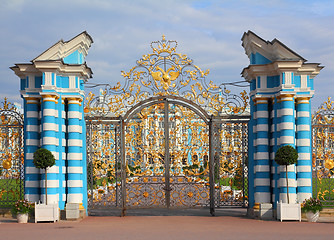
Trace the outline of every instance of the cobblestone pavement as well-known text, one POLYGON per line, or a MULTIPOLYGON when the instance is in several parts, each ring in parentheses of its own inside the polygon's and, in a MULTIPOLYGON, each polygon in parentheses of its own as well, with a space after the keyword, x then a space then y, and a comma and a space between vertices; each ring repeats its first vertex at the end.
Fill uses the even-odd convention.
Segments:
POLYGON ((58 223, 38 223, 18 224, 12 219, 0 219, 0 240, 24 239, 26 240, 35 239, 57 240, 78 239, 82 240, 89 239, 93 240, 106 239, 112 239, 121 240, 125 239, 146 240, 155 239, 159 240, 198 239, 204 240, 225 239, 258 239, 256 240, 267 239, 278 240, 301 239, 305 240, 312 239, 333 239, 333 233, 334 223, 314 223, 290 221, 278 222, 280 221, 264 221, 245 218, 245 211, 227 209, 217 211, 217 216, 212 217, 205 211, 194 212, 179 214, 163 214, 166 216, 142 216, 138 216, 138 213, 134 212, 123 218, 115 216, 91 216, 79 221, 72 222, 68 221, 62 221, 58 223))

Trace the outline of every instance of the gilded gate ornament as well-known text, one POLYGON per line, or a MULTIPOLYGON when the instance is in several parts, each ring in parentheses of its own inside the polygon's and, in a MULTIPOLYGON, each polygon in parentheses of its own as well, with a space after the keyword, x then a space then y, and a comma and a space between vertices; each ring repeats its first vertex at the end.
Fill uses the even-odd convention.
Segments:
POLYGON ((205 109, 209 115, 239 115, 245 112, 248 105, 248 94, 244 91, 239 95, 231 94, 224 84, 216 85, 211 81, 207 82, 206 79, 209 73, 209 69, 203 70, 194 64, 192 60, 187 55, 176 52, 177 45, 177 41, 166 40, 164 35, 161 40, 150 43, 153 53, 143 55, 141 59, 137 60, 136 65, 127 72, 122 71, 122 75, 126 80, 124 86, 119 81, 114 87, 107 84, 94 84, 90 87, 104 86, 104 90, 100 92, 99 97, 89 92, 85 109, 86 114, 103 116, 114 115, 117 117, 125 114, 134 105, 150 97, 157 96, 178 96, 192 101, 205 109))
POLYGON ((327 101, 322 104, 319 108, 317 112, 312 116, 312 126, 313 152, 312 156, 313 164, 313 181, 314 189, 313 191, 316 195, 323 203, 326 206, 334 206, 334 180, 333 182, 334 171, 334 103, 329 96, 327 101))

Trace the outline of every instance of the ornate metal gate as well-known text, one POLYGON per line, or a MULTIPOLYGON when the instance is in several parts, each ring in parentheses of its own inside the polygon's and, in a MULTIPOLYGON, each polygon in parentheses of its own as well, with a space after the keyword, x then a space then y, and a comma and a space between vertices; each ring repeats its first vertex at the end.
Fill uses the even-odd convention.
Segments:
POLYGON ((318 111, 314 115, 312 121, 313 157, 312 155, 313 165, 313 196, 319 198, 322 202, 325 207, 334 207, 334 201, 334 156, 334 104, 333 106, 334 101, 331 101, 329 97, 327 101, 320 106, 318 111))
POLYGON ((0 208, 12 206, 18 199, 22 199, 24 194, 24 172, 23 168, 24 164, 23 137, 23 120, 22 116, 12 104, 8 102, 6 97, 0 110, 0 184, 0 208))
POLYGON ((250 116, 243 116, 247 106, 248 99, 244 91, 240 96, 230 94, 224 85, 217 86, 211 82, 206 83, 205 78, 210 71, 202 71, 185 55, 175 53, 176 41, 166 41, 164 35, 162 40, 151 44, 153 54, 144 55, 130 71, 121 73, 127 79, 124 87, 119 83, 114 87, 106 85, 99 95, 89 94, 85 108, 87 129, 88 163, 88 205, 90 210, 103 207, 130 208, 165 207, 169 208, 210 207, 212 215, 215 207, 226 205, 247 205, 247 167, 245 163, 247 156, 247 124, 250 116))

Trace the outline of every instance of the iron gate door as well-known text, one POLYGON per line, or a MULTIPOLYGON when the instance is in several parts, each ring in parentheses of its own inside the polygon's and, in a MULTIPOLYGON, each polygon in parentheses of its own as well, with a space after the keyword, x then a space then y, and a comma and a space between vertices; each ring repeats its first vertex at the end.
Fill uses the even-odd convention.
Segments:
POLYGON ((125 166, 126 170, 124 202, 127 208, 150 207, 182 208, 210 206, 209 159, 209 128, 207 123, 191 110, 181 105, 168 102, 168 99, 162 102, 146 107, 141 108, 126 124, 124 136, 125 140, 125 166))

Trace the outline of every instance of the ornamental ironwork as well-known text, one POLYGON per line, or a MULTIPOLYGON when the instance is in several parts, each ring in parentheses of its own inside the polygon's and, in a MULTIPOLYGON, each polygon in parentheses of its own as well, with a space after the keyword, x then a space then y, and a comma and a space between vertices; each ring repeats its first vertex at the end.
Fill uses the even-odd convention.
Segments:
POLYGON ((313 192, 314 196, 320 199, 323 203, 325 207, 334 207, 334 100, 333 102, 329 96, 327 101, 322 104, 319 108, 317 112, 313 115, 312 122, 312 128, 313 150, 312 154, 313 168, 313 192))
POLYGON ((85 109, 86 114, 105 116, 122 116, 132 107, 136 104, 150 97, 157 96, 178 96, 189 100, 205 109, 209 115, 241 115, 246 111, 248 104, 248 94, 244 91, 239 95, 232 94, 227 88, 225 84, 216 85, 211 81, 207 82, 206 79, 209 73, 209 69, 203 70, 194 64, 192 60, 187 55, 176 52, 177 45, 177 41, 166 40, 164 35, 161 41, 151 42, 152 53, 143 55, 141 59, 137 60, 136 65, 127 72, 122 71, 122 75, 125 79, 125 83, 123 86, 119 81, 114 87, 107 84, 93 84, 89 87, 105 86, 103 91, 102 89, 98 97, 89 92, 85 109))
MULTIPOLYGON (((248 104, 246 92, 236 95, 230 93, 223 84, 218 86, 205 80, 210 70, 203 71, 186 56, 175 52, 177 45, 176 41, 167 41, 163 35, 163 40, 151 43, 153 53, 144 55, 130 71, 121 73, 126 80, 123 86, 119 83, 114 87, 105 84, 98 97, 90 92, 84 108, 87 130, 88 204, 90 214, 101 209, 121 209, 124 215, 126 209, 137 208, 182 208, 209 207, 211 214, 214 214, 214 208, 222 206, 247 206, 248 182, 246 161, 247 157, 247 126, 250 115, 245 114, 248 104)), ((100 83, 90 86, 101 87, 100 83)))
POLYGON ((0 109, 0 207, 9 207, 19 199, 22 199, 24 194, 24 172, 23 168, 24 164, 23 139, 23 118, 21 112, 20 114, 13 104, 7 101, 7 98, 5 98, 0 109))

